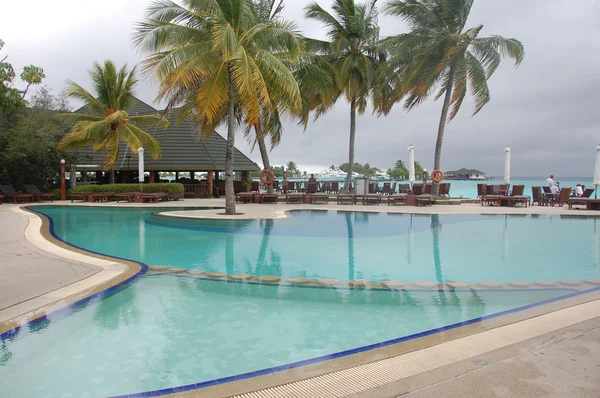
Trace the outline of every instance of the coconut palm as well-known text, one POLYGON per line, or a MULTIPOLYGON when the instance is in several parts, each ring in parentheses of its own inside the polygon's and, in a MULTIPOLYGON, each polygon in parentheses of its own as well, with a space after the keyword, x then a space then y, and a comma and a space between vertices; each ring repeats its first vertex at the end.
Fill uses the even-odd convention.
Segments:
MULTIPOLYGON (((375 7, 376 0, 369 3, 357 3, 353 0, 334 0, 332 8, 333 14, 329 13, 316 3, 312 3, 305 8, 307 18, 316 20, 324 24, 327 30, 328 42, 313 40, 313 46, 319 50, 321 54, 326 54, 333 68, 334 77, 339 95, 344 95, 350 104, 349 166, 344 187, 344 192, 349 192, 354 162, 354 146, 356 130, 356 113, 363 114, 366 109, 372 88, 378 56, 377 44, 379 39, 379 28, 377 22, 377 11, 375 7)), ((333 96, 334 101, 338 96, 333 96)))
POLYGON ((85 113, 77 113, 59 114, 58 118, 75 124, 56 146, 60 150, 91 145, 95 151, 107 151, 105 165, 111 173, 111 180, 114 180, 113 167, 119 156, 119 145, 121 141, 125 142, 132 153, 136 153, 141 146, 145 147, 155 160, 159 158, 161 153, 159 143, 148 133, 143 128, 159 124, 163 127, 167 126, 168 122, 157 114, 152 115, 130 116, 126 110, 134 103, 133 89, 139 80, 135 77, 136 67, 129 71, 126 64, 118 72, 112 61, 106 60, 103 65, 95 62, 89 72, 94 86, 95 94, 91 93, 73 81, 68 81, 66 90, 66 94, 70 97, 83 102, 85 113))
MULTIPOLYGON (((439 87, 436 98, 444 97, 435 150, 434 169, 440 169, 441 151, 446 123, 456 116, 466 95, 468 85, 475 101, 475 110, 473 115, 479 112, 490 100, 490 94, 487 82, 499 65, 502 57, 506 56, 514 59, 517 67, 524 59, 524 47, 518 40, 499 36, 479 37, 483 24, 469 29, 465 27, 474 0, 391 0, 384 9, 387 14, 399 17, 405 21, 412 30, 408 33, 398 35, 385 40, 385 44, 390 53, 390 64, 396 65, 400 84, 395 86, 397 100, 406 95, 405 108, 411 109, 419 104, 439 87), (448 116, 451 104, 453 108, 448 116)), ((432 192, 438 194, 439 184, 434 182, 432 192)), ((389 111, 389 106, 384 112, 389 111)))
POLYGON ((200 128, 201 133, 206 139, 220 124, 227 124, 227 148, 225 158, 226 192, 226 214, 236 214, 233 180, 233 155, 236 129, 239 125, 259 127, 265 114, 275 109, 280 113, 296 113, 301 109, 301 100, 298 85, 286 63, 296 61, 301 53, 301 43, 298 39, 295 25, 287 21, 278 20, 267 23, 260 22, 255 13, 253 2, 246 0, 182 0, 181 5, 168 0, 158 0, 149 8, 148 19, 139 25, 135 41, 140 48, 150 54, 145 63, 145 71, 159 80, 160 86, 158 100, 168 100, 168 108, 182 104, 178 114, 179 121, 192 116, 200 128))

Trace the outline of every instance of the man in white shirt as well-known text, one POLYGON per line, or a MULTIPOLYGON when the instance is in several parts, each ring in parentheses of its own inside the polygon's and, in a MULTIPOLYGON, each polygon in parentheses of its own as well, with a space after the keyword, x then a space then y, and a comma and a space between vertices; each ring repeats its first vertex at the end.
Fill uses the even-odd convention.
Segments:
POLYGON ((551 187, 555 185, 554 179, 554 175, 550 175, 550 177, 546 179, 546 185, 549 187, 551 187))
POLYGON ((574 192, 574 196, 579 197, 581 197, 583 194, 583 187, 579 184, 576 185, 574 192))
POLYGON ((553 184, 550 188, 552 194, 557 195, 560 193, 560 189, 558 185, 556 183, 554 186, 553 184))

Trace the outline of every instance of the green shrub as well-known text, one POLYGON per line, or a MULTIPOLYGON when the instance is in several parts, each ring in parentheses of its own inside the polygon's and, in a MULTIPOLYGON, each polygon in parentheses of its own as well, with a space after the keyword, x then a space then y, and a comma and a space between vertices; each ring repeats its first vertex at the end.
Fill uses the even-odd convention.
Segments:
MULTIPOLYGON (((74 187, 69 191, 74 193, 83 192, 97 193, 108 192, 122 193, 127 192, 140 192, 140 184, 134 183, 132 184, 117 184, 95 185, 79 185, 74 187)), ((168 193, 172 199, 176 199, 183 198, 184 194, 184 185, 179 183, 153 183, 151 184, 141 184, 142 192, 149 193, 168 193)))

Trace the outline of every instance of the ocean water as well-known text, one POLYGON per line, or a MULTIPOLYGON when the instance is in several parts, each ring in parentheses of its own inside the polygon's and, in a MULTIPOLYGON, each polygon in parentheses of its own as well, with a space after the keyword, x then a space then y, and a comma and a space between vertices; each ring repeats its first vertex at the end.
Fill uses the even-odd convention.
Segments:
MULTIPOLYGON (((477 198, 477 183, 496 184, 504 184, 503 176, 489 180, 474 181, 460 180, 445 180, 442 182, 451 183, 450 196, 456 198, 477 198)), ((531 186, 543 186, 547 177, 515 177, 511 179, 511 185, 525 185, 525 195, 531 195, 532 190, 531 186)), ((569 187, 574 188, 577 184, 581 184, 589 188, 593 187, 592 178, 568 177, 556 177, 555 180, 560 183, 560 187, 569 187)), ((390 182, 393 184, 394 181, 384 180, 372 180, 378 182, 379 186, 383 186, 384 182, 390 182)), ((290 181, 308 181, 305 179, 290 179, 290 181)), ((407 183, 404 181, 396 181, 396 183, 407 183)))

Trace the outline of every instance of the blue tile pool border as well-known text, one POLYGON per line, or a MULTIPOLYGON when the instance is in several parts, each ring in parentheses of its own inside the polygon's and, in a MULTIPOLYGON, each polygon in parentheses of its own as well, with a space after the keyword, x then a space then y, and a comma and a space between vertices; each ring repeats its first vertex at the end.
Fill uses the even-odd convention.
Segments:
MULTIPOLYGON (((575 297, 600 291, 600 286, 583 291, 576 291, 570 294, 549 299, 504 311, 464 321, 385 341, 335 353, 250 372, 225 377, 187 385, 123 395, 113 396, 113 398, 140 397, 148 397, 159 396, 198 389, 256 377, 335 359, 376 349, 424 337, 491 319, 500 317, 575 297)), ((69 315, 70 311, 95 299, 110 295, 131 284, 143 276, 148 272, 148 267, 145 263, 92 251, 70 243, 57 236, 54 231, 54 222, 52 217, 38 211, 34 210, 35 206, 26 206, 24 208, 48 221, 49 232, 52 237, 61 243, 79 250, 112 259, 140 264, 141 270, 129 278, 121 282, 66 306, 47 313, 27 322, 29 328, 47 320, 48 316, 69 315)), ((0 334, 0 340, 9 339, 20 331, 24 324, 20 324, 14 328, 0 334)), ((243 281, 217 280, 211 280, 217 282, 240 283, 248 283, 243 281)), ((548 288, 544 289, 573 291, 572 289, 562 288, 548 288)), ((322 286, 317 288, 335 289, 335 287, 322 286)), ((288 285, 292 287, 316 287, 314 286, 304 286, 288 285)), ((171 275, 179 277, 190 277, 183 275, 171 275)), ((348 287, 349 290, 359 289, 348 287)), ((458 291, 471 289, 456 289, 458 291)))

